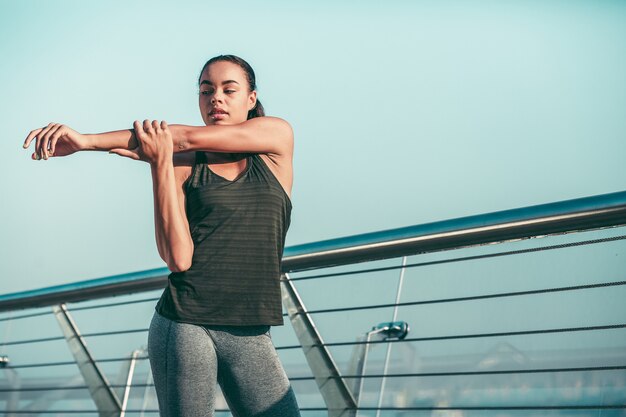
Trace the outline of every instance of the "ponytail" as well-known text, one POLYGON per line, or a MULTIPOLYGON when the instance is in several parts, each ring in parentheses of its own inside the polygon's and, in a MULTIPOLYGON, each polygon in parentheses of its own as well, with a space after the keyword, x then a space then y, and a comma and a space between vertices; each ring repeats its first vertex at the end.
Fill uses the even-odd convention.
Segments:
POLYGON ((260 101, 260 100, 257 99, 256 104, 254 108, 248 111, 247 120, 257 117, 261 117, 265 116, 265 114, 263 106, 260 101))

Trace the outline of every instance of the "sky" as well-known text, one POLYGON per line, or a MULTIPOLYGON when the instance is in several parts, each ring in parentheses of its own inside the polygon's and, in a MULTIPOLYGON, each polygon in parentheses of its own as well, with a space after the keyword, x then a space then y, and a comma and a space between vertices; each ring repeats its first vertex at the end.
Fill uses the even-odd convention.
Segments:
POLYGON ((259 98, 268 114, 290 121, 295 133, 293 211, 286 246, 333 238, 618 191, 626 190, 626 3, 618 1, 412 1, 312 2, 114 1, 108 2, 0 0, 0 122, 5 130, 0 145, 2 155, 0 237, 3 253, 0 271, 6 293, 164 266, 154 241, 151 179, 148 164, 104 153, 88 152, 46 161, 33 161, 21 146, 29 131, 52 122, 64 123, 84 134, 132 127, 133 120, 156 119, 191 125, 203 124, 197 107, 197 76, 205 60, 218 54, 235 54, 247 60, 256 71, 259 98))
MULTIPOLYGON (((134 120, 157 119, 179 124, 202 125, 197 105, 197 77, 205 61, 218 54, 235 54, 247 60, 256 71, 258 95, 268 115, 285 118, 295 132, 293 210, 286 246, 626 190, 626 2, 605 0, 503 1, 260 1, 0 1, 0 98, 1 154, 0 269, 4 294, 166 266, 155 247, 150 169, 147 164, 105 153, 89 152, 37 162, 21 146, 29 131, 53 122, 64 123, 84 134, 130 128, 134 120)), ((625 245, 624 241, 471 262, 407 269, 401 302, 623 280, 625 245)), ((412 337, 548 327, 571 327, 624 323, 623 286, 531 298, 501 299, 476 303, 439 304, 401 308, 398 319, 410 321, 412 337)), ((526 353, 594 347, 624 349, 626 335, 621 331, 569 333, 558 336, 423 343, 394 347, 394 359, 480 354, 496 351, 505 342, 526 353)), ((309 309, 394 302, 399 270, 295 282, 309 309)), ((316 316, 316 323, 326 341, 351 341, 391 315, 391 308, 316 316)), ((100 310, 75 311, 74 317, 84 331, 147 327, 154 302, 108 310, 104 321, 100 310)), ((408 264, 624 234, 622 229, 515 243, 410 257, 408 264)), ((1 323, 0 340, 18 340, 60 334, 53 316, 49 315, 1 323)), ((14 364, 70 359, 62 340, 43 354, 39 344, 3 346, 14 364)), ((98 359, 120 356, 145 343, 145 331, 120 344, 116 337, 89 338, 89 347, 98 359)), ((298 344, 289 325, 271 329, 278 345, 298 344)), ((282 350, 281 357, 285 364, 305 364, 301 350, 282 350)), ((332 350, 344 372, 352 351, 350 346, 332 350)), ((369 357, 382 363, 384 348, 373 348, 369 357)), ((20 375, 40 377, 41 368, 24 368, 20 375)), ((398 258, 358 267, 400 265, 398 258)), ((103 365, 110 376, 116 374, 119 364, 103 365)))

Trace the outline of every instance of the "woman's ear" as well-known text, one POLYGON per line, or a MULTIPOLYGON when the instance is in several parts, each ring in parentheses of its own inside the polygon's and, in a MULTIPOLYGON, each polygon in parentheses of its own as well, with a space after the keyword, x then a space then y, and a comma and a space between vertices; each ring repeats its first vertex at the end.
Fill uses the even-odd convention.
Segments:
POLYGON ((256 90, 254 91, 252 91, 249 96, 249 100, 248 111, 252 110, 256 105, 257 98, 257 94, 256 90))

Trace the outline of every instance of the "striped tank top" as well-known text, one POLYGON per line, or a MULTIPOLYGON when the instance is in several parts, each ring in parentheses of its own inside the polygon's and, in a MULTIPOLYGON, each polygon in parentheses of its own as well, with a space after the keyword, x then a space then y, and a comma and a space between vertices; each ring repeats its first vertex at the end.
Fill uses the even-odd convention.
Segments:
POLYGON ((197 324, 212 325, 283 325, 280 280, 280 271, 286 233, 289 226, 292 206, 288 195, 259 154, 247 154, 246 167, 239 177, 230 181, 212 172, 208 166, 205 152, 196 152, 194 165, 190 176, 184 184, 186 195, 186 211, 194 247, 192 265, 187 271, 170 273, 168 283, 155 308, 158 313, 172 320, 197 324))

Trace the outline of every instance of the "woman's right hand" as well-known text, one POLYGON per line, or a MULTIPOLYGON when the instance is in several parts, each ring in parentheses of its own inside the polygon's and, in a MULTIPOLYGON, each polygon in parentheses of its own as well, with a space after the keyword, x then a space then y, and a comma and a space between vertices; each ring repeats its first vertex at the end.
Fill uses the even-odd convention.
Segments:
POLYGON ((29 147, 34 138, 36 139, 35 148, 31 158, 37 160, 70 155, 87 147, 87 139, 86 135, 81 134, 72 129, 68 126, 56 123, 50 123, 48 126, 31 131, 27 137, 23 145, 25 149, 29 147))
POLYGON ((150 121, 146 119, 142 123, 136 120, 134 122, 134 131, 138 146, 131 150, 121 148, 111 149, 110 153, 116 154, 136 160, 144 161, 154 165, 164 162, 172 163, 173 153, 173 149, 172 136, 169 127, 165 121, 158 122, 157 120, 150 121))

